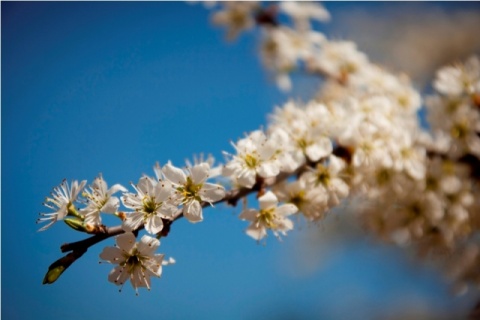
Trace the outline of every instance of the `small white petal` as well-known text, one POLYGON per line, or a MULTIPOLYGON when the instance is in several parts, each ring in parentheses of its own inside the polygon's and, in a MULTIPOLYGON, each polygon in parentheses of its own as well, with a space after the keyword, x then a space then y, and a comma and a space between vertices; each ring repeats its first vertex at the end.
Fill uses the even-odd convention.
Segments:
POLYGON ((108 280, 111 282, 116 284, 117 285, 123 285, 128 278, 129 275, 126 269, 125 268, 120 266, 116 266, 110 273, 108 277, 108 280))
POLYGON ((200 184, 204 182, 208 177, 210 169, 210 167, 208 163, 204 162, 197 165, 190 169, 191 176, 193 184, 200 184))
POLYGON ((242 211, 240 215, 239 214, 239 219, 243 220, 254 221, 256 220, 256 217, 258 213, 258 211, 254 209, 247 209, 243 211, 242 211))
POLYGON ((245 170, 245 171, 241 173, 238 177, 238 183, 242 186, 246 187, 247 188, 251 188, 255 184, 256 178, 256 174, 255 170, 245 170))
POLYGON ((147 235, 143 235, 141 239, 137 246, 138 251, 143 255, 146 256, 152 256, 155 251, 157 250, 160 245, 160 241, 158 239, 151 237, 147 235))
POLYGON ((120 248, 116 247, 105 247, 101 253, 100 258, 114 264, 117 264, 124 261, 124 259, 122 253, 123 252, 120 248))
POLYGON ((265 237, 267 235, 266 230, 263 226, 259 226, 257 227, 253 222, 246 230, 246 234, 258 241, 265 237))
POLYGON ((136 212, 129 214, 122 224, 122 228, 126 231, 132 231, 136 229, 142 224, 144 219, 143 217, 143 213, 139 212, 136 212))
POLYGON ((118 198, 116 197, 112 197, 108 199, 108 200, 105 204, 101 209, 102 212, 109 213, 115 213, 117 210, 120 204, 120 202, 118 198))
POLYGON ((305 151, 306 154, 311 161, 318 161, 318 160, 331 154, 333 150, 333 147, 331 142, 330 139, 326 138, 321 138, 318 142, 307 147, 305 151))
POLYGON ((119 248, 124 251, 128 253, 130 253, 134 246, 136 242, 136 240, 134 234, 130 232, 126 232, 126 233, 120 235, 116 237, 116 242, 119 248))
POLYGON ((159 203, 160 202, 166 201, 171 195, 173 190, 172 189, 170 182, 166 181, 161 181, 156 185, 155 190, 155 202, 159 203))
POLYGON ((166 164, 163 168, 163 172, 166 178, 167 179, 174 184, 183 185, 185 184, 187 180, 184 171, 171 165, 172 164, 166 164))
POLYGON ((272 161, 270 161, 262 163, 258 169, 258 173, 261 177, 266 178, 277 176, 279 173, 280 172, 279 167, 276 163, 272 161))
POLYGON ((177 213, 178 209, 177 206, 173 205, 169 203, 165 202, 165 204, 164 202, 158 211, 158 212, 163 218, 168 219, 173 219, 177 213))
POLYGON ((150 217, 146 220, 145 229, 146 231, 151 234, 156 234, 160 232, 163 228, 163 222, 161 217, 157 215, 155 215, 150 217))
POLYGON ((298 209, 295 205, 291 204, 285 204, 280 206, 276 209, 276 213, 281 216, 284 217, 288 216, 297 212, 298 210, 298 209))
POLYGON ((150 259, 146 261, 145 261, 144 265, 151 273, 157 277, 160 277, 162 273, 162 265, 164 265, 164 254, 157 254, 150 259))
POLYGON ((276 207, 278 203, 278 200, 274 193, 270 191, 268 191, 262 196, 258 199, 259 203, 260 209, 268 209, 274 207, 276 207))
POLYGON ((199 222, 203 220, 202 209, 201 204, 197 201, 195 200, 186 204, 184 207, 183 211, 184 217, 188 220, 193 223, 195 223, 199 222))
POLYGON ((201 199, 204 201, 211 202, 215 202, 220 200, 224 198, 225 196, 225 191, 223 187, 222 186, 208 183, 204 183, 203 187, 201 190, 201 199))
POLYGON ((108 195, 112 195, 119 191, 123 192, 127 192, 128 190, 126 188, 119 184, 114 184, 108 191, 108 195))

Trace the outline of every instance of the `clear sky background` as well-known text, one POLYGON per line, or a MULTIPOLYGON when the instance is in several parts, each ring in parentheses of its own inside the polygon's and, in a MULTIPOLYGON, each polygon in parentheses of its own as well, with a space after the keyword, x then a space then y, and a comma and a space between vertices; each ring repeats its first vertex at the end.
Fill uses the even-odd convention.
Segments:
MULTIPOLYGON (((398 250, 363 239, 347 244, 322 237, 318 232, 329 228, 329 223, 311 227, 304 225, 280 242, 270 235, 265 246, 257 244, 242 232, 247 225, 236 218, 241 209, 222 206, 204 211, 205 221, 194 226, 185 220, 175 223, 169 236, 161 240, 160 252, 177 259, 177 265, 165 267, 161 279, 152 279, 152 291, 141 290, 137 297, 128 283, 122 293, 106 279, 112 266, 98 263, 100 250, 115 243, 110 239, 92 248, 53 285, 41 285, 49 264, 62 256, 59 248, 62 243, 84 239, 84 235, 69 229, 62 221, 41 234, 35 222, 38 212, 48 212, 41 204, 50 191, 65 178, 91 181, 101 172, 109 184, 120 183, 126 186, 144 173, 153 175, 152 165, 170 160, 179 167, 195 153, 211 153, 223 161, 221 150, 232 151, 229 142, 265 124, 267 115, 275 105, 282 104, 289 98, 275 87, 258 61, 256 32, 244 33, 236 43, 224 42, 224 31, 209 24, 209 12, 200 4, 146 2, 47 2, 1 2, 2 132, 2 256, 2 319, 137 319, 144 318, 247 319, 261 318, 292 319, 361 319, 436 309, 437 316, 468 309, 473 297, 452 297, 439 274, 414 264, 398 250)), ((334 17, 359 8, 375 15, 385 9, 386 4, 326 3, 334 19, 327 31, 341 30, 334 17)), ((299 77, 293 97, 309 98, 318 83, 299 77)), ((444 4, 450 11, 461 6, 444 4)))

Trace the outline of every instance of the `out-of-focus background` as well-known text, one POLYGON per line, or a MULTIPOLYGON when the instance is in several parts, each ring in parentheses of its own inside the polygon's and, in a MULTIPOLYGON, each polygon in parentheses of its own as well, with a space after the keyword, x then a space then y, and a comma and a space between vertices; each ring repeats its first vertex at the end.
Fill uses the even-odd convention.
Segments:
MULTIPOLYGON (((162 240, 160 252, 177 259, 177 265, 165 267, 162 279, 152 279, 152 291, 141 290, 137 298, 128 283, 122 293, 106 279, 111 265, 97 263, 102 248, 115 242, 111 239, 92 248, 53 285, 42 285, 42 279, 50 263, 61 257, 60 244, 85 238, 60 222, 45 232, 38 233, 37 214, 47 210, 41 204, 50 191, 65 178, 91 181, 100 171, 109 184, 134 182, 144 173, 153 175, 152 165, 170 160, 179 167, 195 153, 211 153, 222 161, 221 150, 232 151, 229 142, 265 124, 268 112, 291 96, 306 99, 316 90, 317 82, 302 76, 294 76, 294 90, 288 95, 277 89, 261 65, 258 56, 258 32, 246 32, 234 43, 224 42, 224 30, 211 25, 208 12, 202 4, 147 2, 1 2, 2 130, 2 316, 6 319, 67 319, 194 318, 217 319, 457 319, 468 313, 478 299, 478 292, 455 297, 450 287, 430 262, 418 263, 408 251, 377 243, 363 234, 361 228, 342 210, 330 213, 325 221, 313 226, 297 220, 296 229, 280 242, 270 235, 265 244, 257 244, 242 232, 247 225, 236 218, 241 209, 222 206, 205 210, 205 221, 196 225, 183 221, 174 224, 170 235, 162 240)), ((333 19, 320 27, 330 38, 355 40, 361 49, 388 68, 410 74, 420 90, 426 89, 436 67, 453 60, 460 60, 480 51, 480 5, 476 3, 342 3, 325 3, 333 19)))

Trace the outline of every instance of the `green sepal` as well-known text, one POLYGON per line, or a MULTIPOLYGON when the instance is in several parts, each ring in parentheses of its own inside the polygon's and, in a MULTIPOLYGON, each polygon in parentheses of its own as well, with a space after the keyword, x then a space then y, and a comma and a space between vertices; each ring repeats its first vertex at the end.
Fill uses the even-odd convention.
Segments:
POLYGON ((79 213, 78 212, 73 204, 74 203, 69 203, 67 207, 67 215, 69 216, 73 216, 78 218, 82 220, 84 219, 84 216, 79 213))
POLYGON ((88 233, 87 229, 83 221, 83 220, 80 219, 76 217, 68 217, 64 219, 64 221, 68 226, 77 231, 84 232, 88 233))

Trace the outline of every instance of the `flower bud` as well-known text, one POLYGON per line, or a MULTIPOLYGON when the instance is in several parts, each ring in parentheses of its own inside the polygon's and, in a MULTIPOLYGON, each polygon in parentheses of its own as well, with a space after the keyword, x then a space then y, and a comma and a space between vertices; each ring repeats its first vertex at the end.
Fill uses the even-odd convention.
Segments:
POLYGON ((66 269, 63 265, 59 265, 51 269, 49 269, 45 276, 43 280, 43 284, 51 284, 56 281, 65 270, 66 269))

